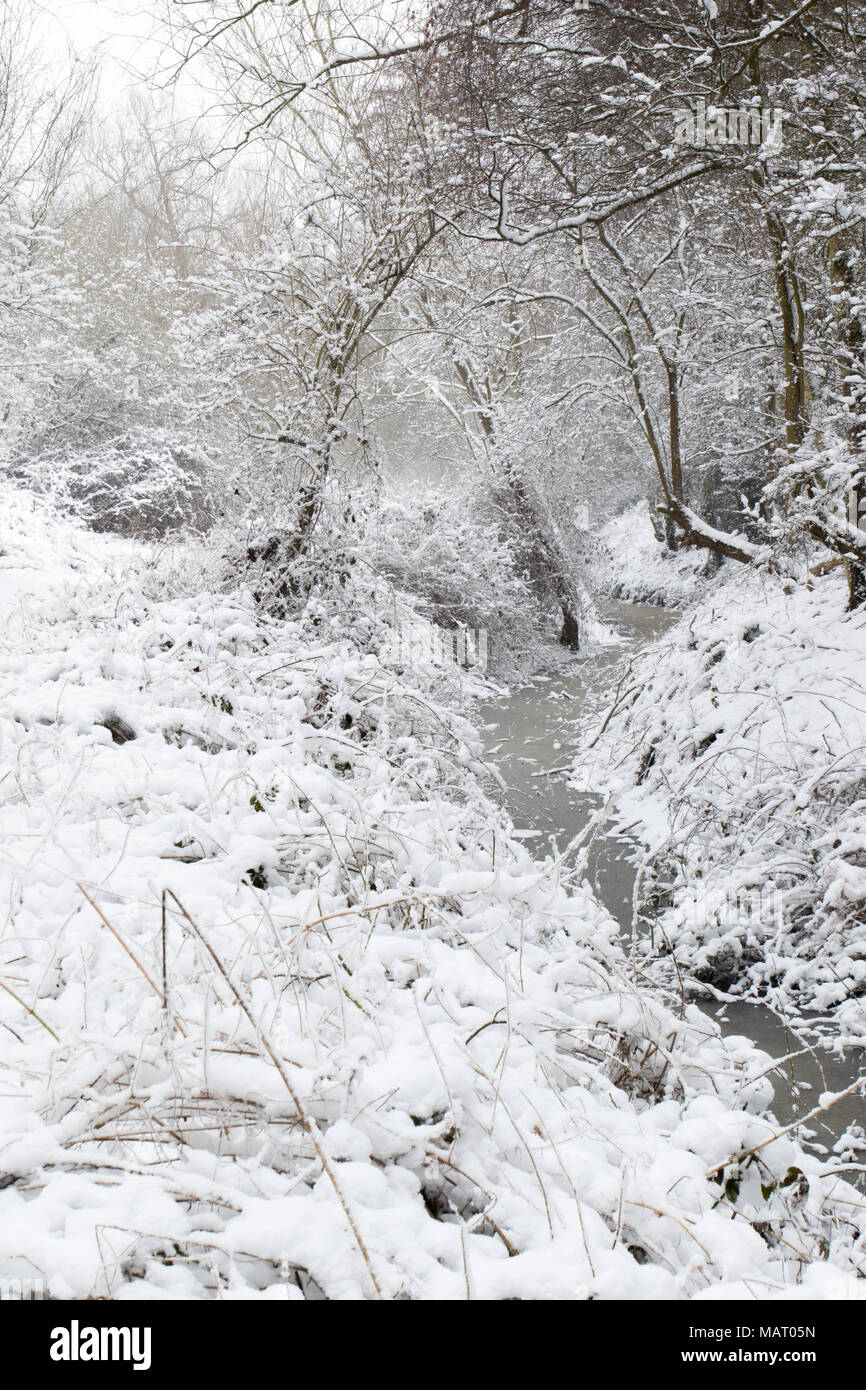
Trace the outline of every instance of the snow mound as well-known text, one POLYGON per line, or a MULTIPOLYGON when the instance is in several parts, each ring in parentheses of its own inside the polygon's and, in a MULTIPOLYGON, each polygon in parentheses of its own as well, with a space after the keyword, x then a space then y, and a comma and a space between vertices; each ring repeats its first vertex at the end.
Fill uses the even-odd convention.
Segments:
POLYGON ((587 891, 566 892, 553 861, 534 862, 480 790, 477 737, 469 726, 341 631, 339 616, 279 623, 260 616, 247 594, 205 587, 190 555, 183 584, 166 581, 167 554, 85 536, 43 517, 12 493, 3 502, 16 616, 0 638, 0 873, 3 907, 0 1014, 4 1037, 0 1123, 0 1275, 42 1274, 53 1297, 434 1299, 856 1296, 863 1240, 857 1194, 760 1114, 769 1094, 766 1056, 728 1040, 692 1008, 680 1016, 637 988, 610 919, 587 891), (38 551, 45 563, 25 600, 21 577, 38 551))

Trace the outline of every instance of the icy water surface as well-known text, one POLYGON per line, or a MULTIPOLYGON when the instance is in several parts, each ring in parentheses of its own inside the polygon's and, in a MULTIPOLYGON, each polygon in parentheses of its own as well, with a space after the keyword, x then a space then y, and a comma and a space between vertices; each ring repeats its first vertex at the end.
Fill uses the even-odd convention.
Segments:
MULTIPOLYGON (((606 606, 603 617, 621 636, 622 643, 601 650, 584 662, 579 658, 511 693, 504 699, 482 705, 477 717, 485 732, 487 756, 498 768, 506 784, 504 799, 517 829, 541 855, 555 843, 562 851, 604 802, 602 796, 574 790, 566 781, 581 728, 593 710, 609 705, 628 658, 670 628, 678 615, 654 606, 618 603, 606 606)), ((781 1123, 793 1121, 815 1106, 822 1091, 842 1091, 856 1078, 862 1059, 850 1055, 842 1060, 819 1047, 782 1064, 773 1077, 775 1092, 774 1112, 781 1123)), ((633 891, 640 848, 635 838, 603 828, 595 837, 589 855, 587 875, 599 898, 626 933, 631 933, 633 891)), ((717 1018, 726 1035, 744 1035, 776 1059, 801 1050, 808 1040, 798 1038, 767 1006, 739 1001, 730 1004, 702 1003, 703 1011, 717 1018)), ((857 1094, 842 1101, 810 1125, 816 1142, 829 1148, 854 1122, 866 1126, 866 1103, 857 1094)))
MULTIPOLYGON (((576 659, 555 672, 535 678, 532 684, 512 691, 506 699, 481 706, 477 717, 484 727, 488 758, 497 766, 507 786, 505 800, 517 828, 541 854, 555 841, 562 851, 604 802, 600 795, 575 790, 566 782, 581 728, 594 709, 609 704, 628 657, 665 632, 679 615, 655 606, 619 603, 606 606, 603 617, 624 640, 595 653, 587 660, 576 659)), ((635 839, 606 830, 596 836, 589 855, 588 876, 598 896, 618 922, 630 931, 635 868, 632 859, 638 851, 635 839)))

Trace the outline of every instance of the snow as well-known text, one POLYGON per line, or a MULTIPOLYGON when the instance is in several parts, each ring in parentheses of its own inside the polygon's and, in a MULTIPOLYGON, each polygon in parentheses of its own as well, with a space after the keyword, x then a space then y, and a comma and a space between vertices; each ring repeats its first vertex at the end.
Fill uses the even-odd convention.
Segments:
POLYGON ((278 622, 257 612, 249 593, 220 584, 195 546, 153 549, 80 531, 4 490, 4 563, 10 616, 0 637, 0 893, 4 914, 0 990, 0 1274, 28 1266, 56 1297, 525 1299, 730 1297, 861 1297, 864 1236, 857 1193, 763 1117, 768 1057, 720 1034, 693 1006, 679 1013, 636 985, 612 921, 587 889, 566 888, 553 861, 535 862, 481 790, 478 736, 434 689, 376 655, 385 623, 359 608, 278 622), (793 1164, 809 1177, 806 1197, 780 1181, 793 1164))
POLYGON ((655 603, 670 608, 682 608, 708 589, 706 573, 707 553, 693 549, 683 550, 674 555, 665 555, 653 532, 646 503, 642 502, 627 509, 604 526, 600 535, 604 560, 600 578, 603 590, 612 597, 635 602, 655 603))
POLYGON ((581 758, 580 778, 599 779, 615 793, 622 816, 641 825, 651 855, 648 877, 664 896, 659 921, 683 971, 736 994, 767 995, 785 1010, 834 1011, 848 1041, 866 1040, 866 804, 863 775, 866 734, 866 615, 846 612, 845 583, 839 571, 797 586, 756 570, 733 566, 696 602, 662 644, 635 664, 629 692, 591 758, 581 758))

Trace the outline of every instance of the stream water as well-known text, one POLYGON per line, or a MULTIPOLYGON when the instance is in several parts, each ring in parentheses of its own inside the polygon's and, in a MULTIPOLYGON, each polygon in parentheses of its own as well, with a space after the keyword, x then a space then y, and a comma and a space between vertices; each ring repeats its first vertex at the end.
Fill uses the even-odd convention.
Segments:
MULTIPOLYGON (((663 634, 678 619, 676 614, 654 606, 618 603, 607 605, 602 615, 622 641, 535 677, 531 684, 513 690, 507 697, 481 706, 477 718, 484 731, 488 759, 498 767, 506 785, 503 798, 519 833, 541 854, 556 842, 561 850, 580 832, 604 801, 600 795, 574 790, 567 780, 574 752, 589 714, 610 701, 627 658, 663 634)), ((780 1122, 789 1123, 815 1106, 822 1091, 843 1091, 855 1080, 864 1061, 861 1054, 840 1058, 818 1046, 815 1051, 780 1063, 774 1075, 774 1113, 780 1122)), ((631 933, 633 889, 641 847, 634 837, 602 826, 590 849, 586 873, 598 897, 629 937, 631 933)), ((764 1004, 743 1002, 721 1004, 705 1001, 699 1007, 716 1019, 725 1034, 745 1036, 776 1059, 803 1048, 783 1021, 764 1004)), ((861 1095, 852 1095, 809 1124, 814 1147, 831 1149, 837 1138, 855 1123, 866 1127, 866 1103, 861 1095)), ((811 1021, 815 1041, 829 1021, 811 1021)))

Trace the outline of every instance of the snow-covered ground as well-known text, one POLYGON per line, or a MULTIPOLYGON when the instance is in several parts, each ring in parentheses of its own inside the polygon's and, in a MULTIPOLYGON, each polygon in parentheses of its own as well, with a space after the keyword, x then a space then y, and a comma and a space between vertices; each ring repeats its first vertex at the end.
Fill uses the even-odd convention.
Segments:
POLYGON ((600 532, 602 562, 598 577, 601 589, 611 597, 637 603, 653 603, 672 608, 684 607, 709 589, 712 581, 706 576, 707 553, 693 549, 683 550, 675 554, 664 553, 653 531, 646 502, 642 500, 608 522, 600 532))
POLYGON ((785 584, 776 576, 732 566, 659 645, 635 664, 619 696, 619 706, 598 744, 581 761, 580 774, 615 791, 623 818, 641 823, 652 854, 645 867, 645 885, 659 891, 659 924, 683 971, 731 992, 767 995, 786 1008, 836 1009, 843 1035, 866 1042, 866 613, 847 613, 844 581, 838 571, 806 586, 785 584))
POLYGON ((861 1196, 760 1114, 770 1092, 766 1058, 741 1039, 723 1040, 697 1009, 672 1010, 637 987, 611 920, 587 891, 565 891, 555 862, 534 862, 479 787, 476 734, 425 685, 374 655, 383 622, 374 614, 277 623, 258 614, 244 589, 222 592, 194 551, 152 551, 80 532, 4 491, 0 583, 8 613, 0 640, 0 877, 4 918, 0 946, 0 1275, 45 1278, 53 1297, 606 1298, 862 1298, 866 1250, 861 1196))

